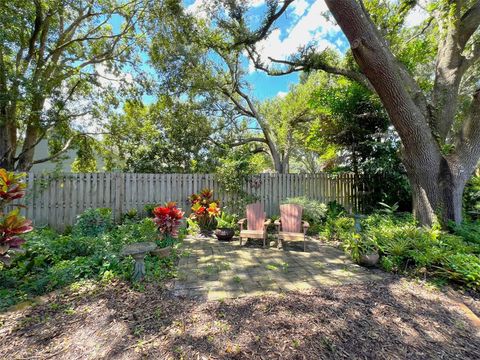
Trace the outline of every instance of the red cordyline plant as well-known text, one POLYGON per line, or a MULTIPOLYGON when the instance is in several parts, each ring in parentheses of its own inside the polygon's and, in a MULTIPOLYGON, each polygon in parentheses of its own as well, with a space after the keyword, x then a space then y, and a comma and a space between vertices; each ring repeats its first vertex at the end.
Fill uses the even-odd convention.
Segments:
POLYGON ((11 261, 11 256, 7 253, 11 250, 18 250, 25 241, 20 235, 32 231, 31 221, 20 215, 20 208, 17 208, 5 214, 3 210, 6 205, 14 200, 22 198, 25 194, 24 188, 27 186, 21 181, 25 174, 17 174, 9 172, 0 167, 0 261, 8 265, 11 261))
POLYGON ((12 172, 9 172, 2 168, 0 168, 0 206, 2 207, 8 203, 16 199, 22 198, 25 194, 24 190, 26 186, 25 183, 20 182, 24 176, 25 178, 25 173, 16 174, 12 172))
POLYGON ((189 197, 192 207, 191 206, 192 213, 190 216, 191 219, 197 222, 201 230, 213 230, 216 226, 216 217, 220 215, 221 209, 219 205, 219 201, 213 199, 213 191, 209 189, 204 189, 198 194, 194 194, 189 197))
POLYGON ((178 208, 176 202, 169 202, 162 206, 157 207, 153 209, 154 217, 154 221, 158 228, 161 234, 174 237, 178 236, 179 229, 184 213, 180 208, 178 208))

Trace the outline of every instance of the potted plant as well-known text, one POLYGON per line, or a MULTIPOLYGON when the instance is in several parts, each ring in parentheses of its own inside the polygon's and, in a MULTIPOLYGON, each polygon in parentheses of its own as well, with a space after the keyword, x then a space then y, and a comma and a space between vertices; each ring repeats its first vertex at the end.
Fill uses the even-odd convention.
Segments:
POLYGON ((171 246, 175 241, 178 235, 178 233, 184 213, 177 205, 175 202, 169 202, 162 206, 158 206, 153 209, 154 218, 153 220, 159 231, 160 234, 159 245, 161 245, 152 252, 159 257, 165 257, 169 255, 171 251, 171 246))
POLYGON ((231 241, 231 240, 235 234, 234 228, 236 223, 236 219, 234 215, 230 215, 223 211, 219 214, 221 215, 217 217, 217 229, 215 230, 215 234, 218 240, 225 241, 231 241))
POLYGON ((189 197, 192 207, 191 206, 192 214, 190 215, 190 219, 196 222, 200 229, 201 234, 207 236, 211 236, 214 228, 215 230, 217 223, 217 219, 221 212, 221 209, 219 205, 219 201, 213 199, 213 191, 209 189, 204 189, 198 194, 194 194, 189 197))
POLYGON ((377 243, 374 238, 370 237, 360 234, 356 233, 352 233, 350 237, 343 241, 343 245, 344 251, 348 253, 351 256, 352 260, 361 265, 368 266, 374 266, 378 263, 379 257, 379 248, 377 243))

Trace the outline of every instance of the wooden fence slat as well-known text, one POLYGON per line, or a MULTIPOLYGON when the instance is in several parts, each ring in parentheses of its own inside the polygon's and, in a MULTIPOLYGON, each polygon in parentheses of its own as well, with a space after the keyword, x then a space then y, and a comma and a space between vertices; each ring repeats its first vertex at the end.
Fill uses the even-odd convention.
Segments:
MULTIPOLYGON (((47 224, 58 230, 64 230, 66 226, 74 224, 77 216, 88 208, 103 207, 111 208, 116 220, 120 220, 122 214, 131 209, 135 208, 142 214, 146 204, 160 204, 170 201, 176 201, 183 210, 189 212, 188 196, 205 188, 213 189, 215 197, 224 205, 230 204, 236 197, 226 193, 221 188, 214 174, 145 174, 113 173, 75 174, 50 175, 29 173, 26 180, 28 197, 24 200, 26 207, 22 211, 38 226, 47 224)), ((349 211, 360 211, 362 205, 357 192, 354 174, 341 174, 334 177, 324 173, 314 174, 286 174, 266 173, 250 176, 242 186, 246 192, 258 198, 263 204, 268 216, 279 215, 279 205, 288 198, 303 196, 326 203, 336 199, 349 211)))

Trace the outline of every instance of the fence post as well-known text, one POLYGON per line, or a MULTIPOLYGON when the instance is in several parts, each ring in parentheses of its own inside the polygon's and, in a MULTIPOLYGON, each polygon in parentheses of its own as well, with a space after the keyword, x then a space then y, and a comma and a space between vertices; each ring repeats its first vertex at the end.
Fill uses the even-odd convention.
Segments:
POLYGON ((123 212, 123 205, 125 198, 125 173, 116 172, 114 173, 115 183, 115 188, 114 195, 115 193, 114 210, 114 217, 116 222, 120 222, 123 212))

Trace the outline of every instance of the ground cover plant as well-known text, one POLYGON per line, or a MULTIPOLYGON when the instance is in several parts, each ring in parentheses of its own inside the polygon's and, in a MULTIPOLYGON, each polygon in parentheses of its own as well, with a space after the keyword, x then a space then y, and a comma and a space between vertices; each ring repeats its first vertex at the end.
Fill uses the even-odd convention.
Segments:
MULTIPOLYGON (((15 303, 62 288, 87 279, 108 282, 116 278, 129 280, 133 270, 132 258, 119 256, 121 249, 127 244, 136 242, 151 241, 156 241, 160 247, 172 246, 176 249, 180 241, 172 236, 167 239, 159 239, 157 224, 150 218, 127 220, 119 225, 114 225, 110 209, 89 209, 79 216, 76 223, 70 233, 60 234, 49 228, 40 228, 26 235, 25 253, 16 257, 11 266, 0 269, 0 310, 4 310, 15 303)), ((175 251, 171 256, 163 259, 151 255, 146 256, 147 281, 152 279, 159 280, 172 276, 174 271, 174 262, 176 255, 175 251)))
POLYGON ((411 214, 389 214, 375 213, 362 220, 362 231, 358 234, 354 228, 352 219, 341 216, 329 221, 334 225, 328 225, 332 228, 342 229, 336 237, 354 260, 358 260, 359 250, 366 249, 378 251, 380 258, 379 266, 386 271, 402 274, 409 274, 417 276, 449 280, 476 291, 480 291, 480 236, 480 222, 469 222, 459 225, 452 225, 451 231, 443 230, 438 226, 432 228, 420 227, 411 214), (349 226, 345 226, 348 222, 349 226))

